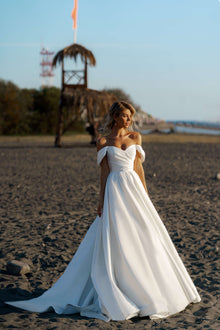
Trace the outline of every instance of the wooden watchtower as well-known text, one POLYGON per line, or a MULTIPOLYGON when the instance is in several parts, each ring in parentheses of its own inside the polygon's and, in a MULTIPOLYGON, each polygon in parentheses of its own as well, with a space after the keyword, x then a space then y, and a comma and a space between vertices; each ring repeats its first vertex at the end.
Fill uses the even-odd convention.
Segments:
POLYGON ((55 144, 56 148, 61 146, 61 136, 76 120, 80 119, 82 113, 86 108, 87 116, 87 122, 94 127, 95 122, 102 120, 107 112, 110 106, 115 100, 113 96, 105 92, 88 89, 88 65, 95 66, 96 62, 95 58, 92 52, 81 45, 77 44, 73 44, 59 51, 55 56, 53 60, 53 66, 57 66, 57 63, 61 63, 62 71, 62 82, 58 116, 57 132, 56 133, 55 144), (76 62, 78 56, 84 65, 84 69, 80 70, 65 70, 64 63, 64 59, 68 58, 72 59, 76 62), (68 114, 68 119, 65 128, 64 125, 64 119, 63 108, 64 106, 71 109, 68 114))

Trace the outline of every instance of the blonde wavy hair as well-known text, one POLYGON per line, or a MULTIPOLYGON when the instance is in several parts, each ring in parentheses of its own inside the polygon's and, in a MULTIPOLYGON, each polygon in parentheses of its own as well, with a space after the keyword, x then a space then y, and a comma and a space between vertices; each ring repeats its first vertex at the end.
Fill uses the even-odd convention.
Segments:
POLYGON ((119 117, 120 113, 124 110, 130 110, 131 114, 131 120, 130 124, 128 128, 130 130, 132 130, 132 126, 133 122, 132 118, 136 111, 135 110, 132 105, 124 101, 117 101, 119 102, 114 102, 110 108, 109 111, 104 127, 102 129, 103 132, 111 131, 115 123, 114 117, 119 117))

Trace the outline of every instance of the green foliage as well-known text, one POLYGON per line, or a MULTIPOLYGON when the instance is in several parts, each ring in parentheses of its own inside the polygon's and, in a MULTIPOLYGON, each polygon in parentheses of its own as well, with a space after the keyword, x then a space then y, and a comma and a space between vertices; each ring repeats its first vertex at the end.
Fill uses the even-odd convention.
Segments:
POLYGON ((0 134, 15 134, 19 133, 20 127, 23 120, 25 121, 26 112, 24 108, 22 108, 21 101, 22 98, 19 89, 16 85, 11 82, 6 82, 2 80, 0 82, 0 115, 1 113, 0 120, 0 134))
POLYGON ((44 87, 39 90, 35 89, 19 89, 16 85, 9 81, 0 80, 0 134, 37 134, 41 133, 46 134, 54 134, 56 130, 58 106, 59 106, 60 89, 55 87, 44 87))
POLYGON ((59 105, 60 89, 55 87, 45 87, 39 90, 34 90, 33 97, 33 106, 31 114, 31 122, 30 126, 33 133, 44 133, 42 134, 50 133, 54 134, 56 130, 57 118, 58 107, 59 105))

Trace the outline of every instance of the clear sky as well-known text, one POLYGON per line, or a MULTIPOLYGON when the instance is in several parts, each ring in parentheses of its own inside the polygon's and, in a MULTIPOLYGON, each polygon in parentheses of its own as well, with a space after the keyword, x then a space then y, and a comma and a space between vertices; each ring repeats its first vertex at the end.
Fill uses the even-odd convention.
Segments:
MULTIPOLYGON (((143 110, 159 118, 171 120, 220 120, 220 0, 79 0, 78 17, 77 42, 90 49, 94 53, 97 63, 96 67, 89 68, 89 87, 94 89, 111 88, 121 88, 131 96, 135 103, 140 104, 143 110)), ((70 15, 73 8, 73 0, 0 0, 0 79, 11 80, 20 87, 39 88, 41 84, 40 75, 40 49, 42 44, 46 47, 56 52, 66 46, 73 43, 72 19, 70 15)), ((61 78, 61 67, 55 70, 54 86, 60 86, 61 78)))

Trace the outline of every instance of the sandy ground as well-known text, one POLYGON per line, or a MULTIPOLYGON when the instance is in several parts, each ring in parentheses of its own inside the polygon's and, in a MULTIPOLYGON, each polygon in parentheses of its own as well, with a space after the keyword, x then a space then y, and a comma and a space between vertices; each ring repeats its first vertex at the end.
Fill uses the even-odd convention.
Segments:
MULTIPOLYGON (((58 279, 71 259, 84 235, 95 218, 99 189, 99 169, 96 164, 96 151, 94 147, 84 143, 59 149, 53 147, 50 142, 12 141, 0 141, 0 216, 1 226, 0 249, 0 296, 1 300, 25 299, 37 296, 47 289, 58 279), (25 260, 31 265, 31 273, 23 276, 7 275, 5 265, 12 259, 25 260)), ((220 181, 214 179, 216 172, 220 172, 220 144, 212 143, 149 143, 143 142, 143 146, 146 153, 146 160, 144 164, 145 174, 150 196, 202 298, 200 303, 190 305, 179 314, 160 320, 151 320, 147 317, 120 322, 112 321, 108 323, 99 320, 85 318, 78 315, 60 316, 53 313, 36 314, 1 305, 0 328, 35 329, 170 329, 219 329, 219 304, 217 300, 219 293, 219 273, 218 262, 219 244, 218 240, 220 181)))

